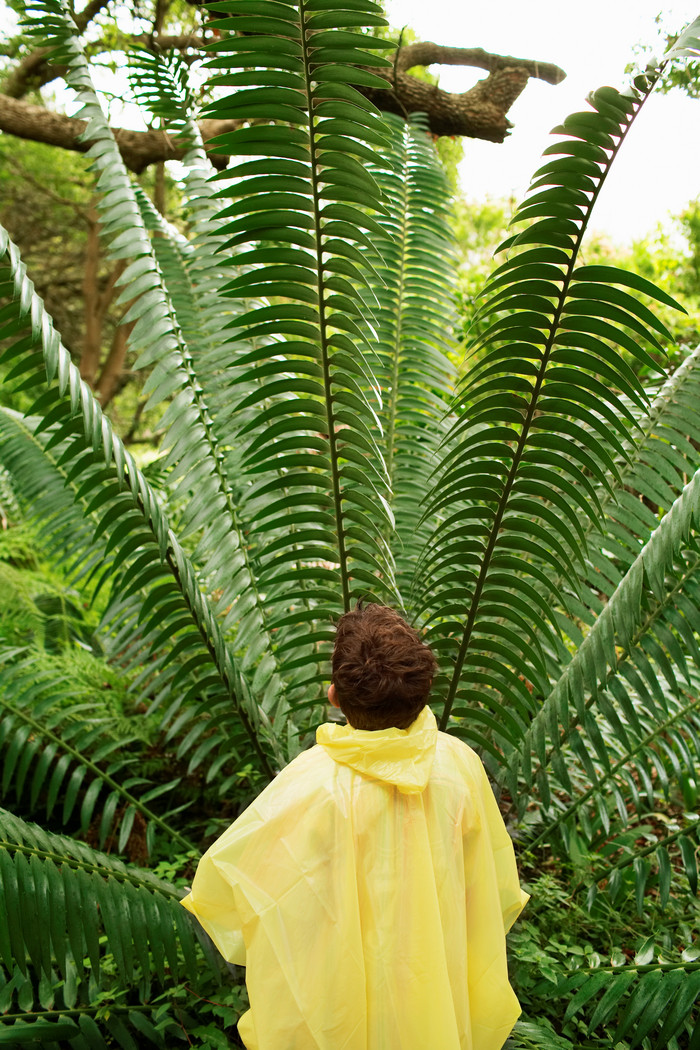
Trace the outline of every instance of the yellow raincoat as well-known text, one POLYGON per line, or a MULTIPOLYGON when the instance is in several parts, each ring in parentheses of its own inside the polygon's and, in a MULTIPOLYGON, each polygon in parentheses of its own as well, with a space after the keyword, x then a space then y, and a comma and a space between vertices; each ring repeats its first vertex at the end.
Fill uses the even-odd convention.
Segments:
POLYGON ((239 1032, 248 1050, 500 1050, 521 1010, 507 977, 505 935, 529 897, 519 887, 513 849, 480 760, 467 745, 439 731, 428 706, 407 730, 359 731, 345 725, 324 724, 317 731, 317 745, 297 757, 203 856, 184 906, 197 917, 227 960, 246 965, 251 1008, 239 1021, 239 1032))

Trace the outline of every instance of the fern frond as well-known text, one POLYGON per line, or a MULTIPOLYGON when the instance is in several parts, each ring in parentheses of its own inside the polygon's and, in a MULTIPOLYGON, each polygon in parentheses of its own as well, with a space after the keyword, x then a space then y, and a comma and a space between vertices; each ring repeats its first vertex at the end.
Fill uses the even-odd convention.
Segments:
POLYGON ((270 623, 285 630, 286 668, 304 664, 310 669, 327 656, 328 626, 307 628, 308 618, 322 625, 368 592, 395 602, 392 559, 384 536, 390 517, 386 468, 376 440, 378 418, 366 391, 378 388, 364 326, 365 306, 361 289, 368 285, 362 249, 370 249, 373 234, 382 231, 366 206, 377 197, 377 188, 364 163, 376 159, 372 146, 386 141, 378 114, 352 85, 380 81, 363 67, 386 64, 373 53, 389 45, 353 30, 384 23, 378 7, 363 0, 347 16, 344 30, 329 29, 328 12, 318 0, 302 0, 269 8, 275 34, 235 36, 248 8, 237 5, 235 14, 214 23, 223 36, 211 45, 212 85, 231 91, 209 108, 211 117, 262 121, 220 137, 216 147, 238 161, 216 178, 228 250, 246 247, 235 258, 242 270, 223 290, 232 300, 283 297, 283 304, 254 306, 230 320, 226 327, 247 339, 275 339, 274 347, 262 345, 239 359, 236 380, 243 385, 236 412, 255 410, 254 418, 240 426, 239 437, 249 443, 244 465, 253 483, 246 510, 260 555, 259 585, 273 611, 270 623))
POLYGON ((151 851, 156 828, 186 851, 196 847, 170 823, 167 811, 158 815, 148 803, 174 790, 179 780, 159 785, 144 777, 139 767, 143 756, 143 742, 135 733, 128 737, 114 731, 116 727, 95 714, 96 704, 87 696, 76 702, 75 685, 47 662, 39 667, 35 656, 0 651, 0 750, 3 754, 1 792, 4 798, 12 786, 26 813, 35 813, 42 801, 48 819, 55 812, 65 826, 78 810, 81 832, 85 834, 96 815, 100 817, 98 836, 100 847, 119 830, 118 850, 123 853, 137 812, 146 820, 146 843, 151 851))
MULTIPOLYGON (((187 500, 183 535, 193 531, 200 537, 193 557, 211 594, 217 594, 215 613, 222 618, 222 630, 235 629, 237 648, 243 651, 241 669, 253 677, 253 689, 260 695, 263 708, 281 729, 285 707, 285 687, 275 655, 275 640, 267 623, 264 599, 257 584, 257 570, 240 510, 243 493, 240 477, 240 450, 232 448, 231 399, 241 392, 227 381, 235 360, 256 344, 244 344, 234 333, 221 332, 224 318, 235 315, 235 304, 221 295, 220 288, 231 278, 230 260, 219 254, 225 242, 216 215, 213 186, 205 180, 211 170, 194 117, 194 100, 188 86, 188 68, 179 56, 140 51, 130 62, 130 79, 141 104, 160 117, 168 131, 181 135, 190 146, 184 160, 186 170, 184 184, 191 214, 192 243, 174 235, 139 188, 134 188, 146 228, 156 232, 152 247, 164 276, 189 354, 188 367, 206 410, 206 430, 211 448, 201 447, 199 457, 193 445, 191 429, 186 427, 175 444, 168 433, 163 446, 170 449, 165 461, 174 500, 187 500), (213 457, 218 461, 227 513, 192 522, 192 511, 200 504, 198 470, 213 457)), ((150 377, 145 389, 151 392, 150 407, 170 392, 171 381, 160 387, 157 377, 150 377)))
POLYGON ((190 672, 205 667, 219 677, 222 690, 218 700, 218 730, 224 734, 243 730, 270 776, 272 768, 260 740, 259 725, 263 715, 252 700, 203 593, 198 586, 194 569, 171 530, 155 493, 116 434, 64 348, 28 278, 17 251, 4 230, 0 229, 0 262, 3 289, 12 304, 4 311, 1 337, 14 339, 3 355, 18 361, 12 372, 24 375, 24 386, 37 392, 36 408, 44 413, 42 427, 54 427, 49 444, 63 443, 62 461, 71 461, 68 479, 80 481, 79 495, 92 494, 87 513, 99 512, 100 520, 93 538, 98 539, 110 530, 102 549, 107 555, 116 550, 115 567, 129 564, 129 582, 135 589, 148 588, 150 598, 141 611, 146 625, 163 629, 168 622, 171 636, 175 630, 186 631, 186 642, 179 636, 181 657, 185 646, 190 672), (15 341, 30 321, 32 336, 15 341))
MULTIPOLYGON (((682 650, 676 636, 667 630, 660 617, 667 607, 673 609, 678 590, 677 565, 692 533, 697 529, 700 512, 700 470, 685 487, 626 573, 524 734, 522 742, 507 763, 510 781, 520 766, 527 786, 535 782, 530 752, 534 750, 539 766, 545 766, 570 736, 575 725, 584 723, 589 709, 594 706, 603 689, 613 690, 628 714, 633 710, 619 674, 641 691, 660 718, 666 711, 665 695, 658 682, 658 671, 649 663, 648 650, 657 666, 667 671, 670 688, 678 690, 678 684, 664 651, 667 646, 675 655, 682 650), (547 736, 553 752, 548 754, 547 736)), ((686 602, 691 595, 700 600, 697 583, 690 589, 700 561, 695 551, 683 579, 686 602)), ((679 622, 678 613, 671 611, 672 621, 679 622)), ((692 651, 697 654, 699 650, 693 639, 692 651)), ((697 614, 691 605, 693 621, 697 614)))
POLYGON ((693 1007, 700 993, 700 963, 680 958, 672 962, 656 960, 653 945, 650 951, 642 949, 631 963, 620 965, 601 963, 596 966, 583 966, 563 977, 556 989, 549 983, 546 991, 550 998, 570 997, 563 1019, 568 1021, 577 1015, 587 1015, 585 1026, 588 1036, 594 1036, 596 1031, 605 1026, 604 1036, 608 1045, 623 1045, 635 1050, 653 1032, 654 1046, 667 1047, 675 1035, 686 1036, 692 1025, 693 1007))
MULTIPOLYGON (((90 500, 79 496, 80 484, 70 477, 71 469, 67 463, 59 464, 60 452, 46 448, 46 443, 35 431, 39 424, 37 419, 25 418, 8 408, 0 408, 0 461, 11 478, 16 497, 22 505, 23 513, 35 523, 37 548, 61 565, 64 576, 71 585, 79 588, 86 601, 95 601, 112 560, 109 556, 92 548, 92 541, 98 518, 85 514, 90 500)), ((0 293, 12 294, 12 290, 3 288, 0 293)))
POLYGON ((383 234, 373 236, 374 255, 368 260, 369 284, 378 304, 373 310, 378 360, 375 370, 382 392, 381 418, 383 433, 380 444, 387 466, 391 491, 390 501, 396 524, 398 587, 406 602, 415 565, 431 531, 431 523, 423 518, 422 505, 437 459, 437 449, 447 430, 448 407, 456 377, 456 369, 447 354, 455 345, 451 334, 455 319, 454 296, 456 261, 449 209, 450 190, 433 143, 422 119, 410 123, 388 113, 383 118, 390 136, 390 148, 378 150, 382 163, 367 165, 382 194, 384 212, 378 219, 383 234))
POLYGON ((643 405, 647 395, 616 346, 658 370, 644 344, 661 353, 660 323, 650 314, 642 319, 631 287, 666 303, 673 301, 641 278, 608 268, 578 265, 578 255, 591 211, 613 161, 659 72, 655 71, 624 95, 608 87, 591 95, 591 111, 570 116, 555 132, 566 137, 546 149, 547 161, 535 174, 530 193, 512 221, 529 225, 500 246, 511 253, 488 280, 478 320, 486 325, 473 348, 478 357, 458 392, 459 419, 428 505, 431 512, 449 511, 435 533, 421 572, 436 579, 427 604, 432 618, 431 641, 441 655, 446 678, 442 728, 452 715, 461 720, 450 729, 496 755, 517 745, 542 696, 549 692, 544 645, 554 646, 553 601, 560 600, 553 580, 564 579, 575 592, 586 544, 581 521, 600 521, 601 509, 591 479, 605 489, 635 421, 621 395, 643 405), (602 366, 607 370, 605 384, 598 377, 602 366))
MULTIPOLYGON (((154 367, 147 382, 150 408, 167 397, 172 398, 161 424, 166 430, 165 445, 170 449, 167 463, 178 476, 180 493, 187 496, 187 507, 181 527, 183 538, 190 532, 203 533, 197 554, 204 560, 203 575, 219 598, 216 612, 236 606, 238 621, 260 606, 249 597, 256 594, 255 580, 246 556, 246 542, 237 513, 235 494, 226 469, 226 458, 216 434, 190 352, 184 340, 139 209, 139 195, 128 176, 112 134, 104 118, 69 12, 58 0, 38 1, 30 7, 31 12, 50 11, 53 36, 49 40, 64 57, 70 56, 66 78, 77 93, 90 124, 90 137, 95 140, 90 152, 102 172, 97 184, 103 233, 110 238, 111 257, 133 259, 118 281, 124 288, 121 300, 134 300, 122 321, 135 322, 129 341, 141 350, 136 367, 154 367), (211 524, 213 507, 217 509, 215 525, 211 524)), ((275 701, 280 690, 279 678, 272 685, 275 701)), ((46 19, 40 19, 36 31, 40 33, 46 19)), ((255 627, 263 625, 258 614, 255 627)))
MULTIPOLYGON (((145 1011, 144 1020, 154 1026, 159 1006, 151 1000, 158 990, 170 987, 182 978, 190 977, 201 967, 196 928, 180 906, 177 890, 148 873, 129 867, 74 840, 46 832, 0 809, 0 879, 7 913, 0 927, 0 964, 9 973, 25 977, 21 1012, 13 1014, 12 990, 3 1017, 3 1031, 12 1045, 26 1041, 36 1023, 44 1039, 63 1031, 76 1034, 66 1019, 72 1015, 83 1033, 84 1015, 101 1016, 95 1003, 95 989, 101 985, 118 1003, 121 989, 129 988, 132 1003, 135 994, 139 1004, 116 1012, 128 1018, 128 1010, 145 1011), (45 1009, 46 989, 56 1009, 45 1009), (33 1020, 31 1029, 27 1023, 28 1017, 44 1018, 46 1025, 33 1020)), ((205 951, 206 963, 216 970, 218 963, 205 951)), ((108 1024, 105 1031, 115 1034, 108 1024)))
POLYGON ((566 593, 570 618, 559 617, 560 627, 576 644, 580 643, 578 624, 591 625, 603 606, 596 592, 601 592, 606 599, 610 597, 624 572, 632 563, 661 518, 681 492, 689 475, 693 475, 700 465, 700 455, 688 438, 700 427, 698 400, 700 396, 700 347, 689 355, 659 389, 647 412, 638 417, 639 432, 636 441, 625 445, 626 459, 618 459, 619 478, 611 481, 610 492, 599 494, 603 517, 601 529, 594 529, 592 522, 586 525, 587 542, 590 553, 586 560, 586 571, 578 596, 566 593))
POLYGON ((144 966, 146 977, 153 970, 163 984, 167 967, 174 976, 180 973, 185 953, 188 957, 187 967, 194 965, 194 928, 179 906, 180 894, 172 887, 146 872, 125 864, 74 839, 50 833, 0 809, 0 861, 6 900, 15 904, 3 928, 1 958, 8 967, 15 961, 24 972, 29 963, 49 976, 52 957, 63 971, 68 955, 80 974, 84 971, 84 959, 89 959, 95 972, 99 971, 102 952, 99 943, 99 930, 104 927, 122 980, 130 984, 135 978, 135 967, 144 966), (153 959, 149 964, 136 944, 139 935, 154 938, 148 949, 153 959), (58 895, 50 921, 46 913, 48 903, 41 886, 58 895), (140 904, 146 907, 152 930, 143 929, 143 914, 140 904), (26 878, 28 871, 42 869, 36 880, 26 878), (26 907, 17 907, 18 902, 26 899, 26 907), (178 949, 176 935, 182 946, 178 949))
MULTIPOLYGON (((207 717, 208 708, 217 704, 216 675, 206 674, 206 665, 183 667, 192 656, 192 614, 175 606, 163 622, 157 613, 169 595, 161 590, 155 606, 148 597, 148 588, 161 588, 169 581, 157 554, 148 547, 134 552, 134 568, 114 565, 115 551, 105 552, 106 538, 94 536, 106 513, 82 474, 88 471, 101 480, 105 461, 82 449, 76 451, 74 443, 57 444, 36 431, 38 423, 5 409, 0 412, 0 461, 6 465, 27 514, 37 523, 37 542, 43 553, 59 561, 74 586, 79 587, 85 601, 93 600, 101 585, 109 579, 114 589, 98 635, 108 659, 128 680, 136 702, 155 712, 159 707, 158 696, 172 687, 176 698, 161 714, 161 728, 169 741, 175 737, 178 758, 188 758, 188 773, 192 773, 211 750, 217 750, 216 768, 232 766, 248 746, 239 747, 237 727, 225 727, 226 719, 207 717), (131 613, 120 635, 115 624, 126 603, 131 613), (185 749, 197 739, 199 745, 188 755, 185 749), (148 600, 147 617, 143 615, 144 600, 148 600)), ((221 793, 226 793, 233 771, 229 770, 221 782, 221 793)))
POLYGON ((693 893, 697 888, 697 868, 688 844, 697 830, 691 814, 696 802, 694 778, 700 756, 700 704, 696 698, 700 679, 694 670, 690 687, 675 694, 666 686, 665 714, 661 714, 627 686, 600 693, 597 712, 588 711, 579 731, 573 729, 563 750, 550 755, 551 767, 538 778, 536 794, 546 798, 544 826, 528 844, 533 852, 547 843, 557 849, 560 839, 569 856, 585 850, 595 859, 589 881, 595 898, 595 884, 607 879, 607 891, 615 898, 621 886, 620 871, 633 865, 637 906, 641 915, 650 868, 645 858, 653 854, 657 862, 660 905, 668 903, 673 871, 684 874, 693 893), (684 802, 689 815, 684 818, 672 814, 684 802), (674 864, 669 860, 668 847, 673 846, 674 864), (645 838, 650 845, 640 849, 640 839, 645 838), (671 815, 658 819, 671 806, 671 815))

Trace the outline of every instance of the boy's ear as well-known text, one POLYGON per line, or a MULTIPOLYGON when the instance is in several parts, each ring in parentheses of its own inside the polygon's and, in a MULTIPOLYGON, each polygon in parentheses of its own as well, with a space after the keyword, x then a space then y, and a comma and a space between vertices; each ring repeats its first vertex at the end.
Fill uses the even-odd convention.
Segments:
POLYGON ((331 684, 328 690, 328 700, 331 705, 339 709, 339 704, 336 698, 336 694, 335 685, 331 684))

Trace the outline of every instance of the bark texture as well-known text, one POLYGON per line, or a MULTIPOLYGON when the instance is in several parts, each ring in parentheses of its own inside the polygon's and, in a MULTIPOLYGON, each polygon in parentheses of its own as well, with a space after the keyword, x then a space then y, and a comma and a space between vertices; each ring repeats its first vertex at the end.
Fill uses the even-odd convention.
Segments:
POLYGON ((393 72, 383 74, 390 83, 387 91, 372 90, 364 92, 381 109, 404 115, 414 112, 426 112, 431 132, 436 135, 459 135, 502 143, 513 125, 505 116, 532 76, 555 86, 566 77, 565 71, 553 64, 489 53, 480 48, 449 47, 429 42, 418 42, 398 49, 393 72), (463 93, 450 93, 415 78, 408 71, 417 66, 427 67, 434 64, 471 66, 487 70, 490 75, 463 93))
MULTIPOLYGON (((23 138, 80 152, 88 152, 91 142, 82 138, 86 125, 85 121, 54 112, 45 108, 0 94, 0 131, 23 138)), ((162 131, 154 130, 139 132, 126 129, 114 128, 115 137, 126 166, 138 175, 150 164, 165 160, 182 159, 186 152, 176 139, 162 131)), ((210 139, 240 125, 240 121, 202 120, 200 126, 205 143, 210 139)), ((224 167, 227 159, 219 156, 212 149, 210 158, 219 166, 224 167)))

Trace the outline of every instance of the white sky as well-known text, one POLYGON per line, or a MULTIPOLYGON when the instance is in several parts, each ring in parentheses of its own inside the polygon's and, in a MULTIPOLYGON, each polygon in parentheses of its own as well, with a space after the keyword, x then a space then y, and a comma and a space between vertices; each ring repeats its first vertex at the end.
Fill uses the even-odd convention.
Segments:
MULTIPOLYGON (((587 0, 586 4, 565 0, 495 0, 481 4, 456 0, 386 0, 387 17, 393 27, 412 26, 420 39, 453 46, 480 47, 495 53, 552 62, 566 70, 567 79, 555 87, 532 78, 508 115, 515 126, 503 145, 465 139, 465 159, 460 169, 464 194, 471 199, 514 196, 521 200, 545 146, 552 142, 547 133, 570 113, 586 108, 585 95, 602 84, 624 87, 626 65, 634 59, 633 46, 644 42, 658 48, 656 16, 663 9, 664 25, 676 32, 700 14, 700 0, 675 0, 662 6, 662 0, 587 0)), ((692 100, 679 91, 650 97, 622 148, 596 206, 592 226, 621 242, 642 236, 700 194, 700 100, 692 100)), ((463 91, 485 75, 480 69, 432 66, 445 90, 463 91)))

